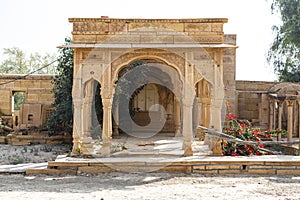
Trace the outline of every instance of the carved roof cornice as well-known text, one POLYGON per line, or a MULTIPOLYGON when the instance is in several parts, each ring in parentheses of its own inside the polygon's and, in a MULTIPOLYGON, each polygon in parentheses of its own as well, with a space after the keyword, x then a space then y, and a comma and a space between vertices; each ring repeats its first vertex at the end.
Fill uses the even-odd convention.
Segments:
POLYGON ((176 19, 148 19, 128 18, 123 18, 125 19, 117 18, 69 18, 69 22, 104 22, 108 23, 113 22, 133 23, 131 22, 144 23, 156 23, 154 22, 163 23, 227 23, 229 19, 225 18, 196 18, 176 19))

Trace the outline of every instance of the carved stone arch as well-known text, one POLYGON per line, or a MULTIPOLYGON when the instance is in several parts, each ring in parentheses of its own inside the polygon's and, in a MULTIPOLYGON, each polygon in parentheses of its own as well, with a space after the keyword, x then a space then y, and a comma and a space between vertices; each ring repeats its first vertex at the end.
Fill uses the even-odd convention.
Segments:
POLYGON ((114 83, 116 82, 118 78, 118 74, 121 70, 123 68, 134 61, 146 59, 151 59, 159 61, 175 69, 178 73, 181 80, 182 82, 185 72, 185 59, 183 58, 179 55, 175 53, 166 51, 164 50, 156 49, 158 50, 150 49, 140 49, 142 50, 138 50, 131 52, 126 53, 120 56, 112 62, 111 67, 112 82, 114 83))
MULTIPOLYGON (((91 65, 85 64, 81 64, 81 69, 80 67, 81 73, 82 82, 85 83, 92 79, 93 79, 98 82, 102 85, 103 83, 102 79, 103 73, 103 66, 91 65)), ((102 65, 101 63, 100 65, 102 65)))
POLYGON ((93 78, 91 78, 83 82, 83 91, 82 89, 83 94, 83 98, 87 97, 87 94, 94 94, 94 82, 97 81, 101 86, 101 83, 97 80, 93 78))
POLYGON ((196 88, 198 83, 203 80, 205 80, 211 87, 212 89, 213 87, 213 83, 204 77, 203 76, 195 80, 194 84, 194 88, 196 88))

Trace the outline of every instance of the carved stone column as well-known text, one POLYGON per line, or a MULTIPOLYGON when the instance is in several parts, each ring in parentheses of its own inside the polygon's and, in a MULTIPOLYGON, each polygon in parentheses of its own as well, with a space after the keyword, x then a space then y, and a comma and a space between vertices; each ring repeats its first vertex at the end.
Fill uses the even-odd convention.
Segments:
POLYGON ((112 131, 112 120, 111 116, 112 104, 112 100, 111 98, 107 99, 103 98, 102 100, 103 108, 103 130, 102 135, 103 145, 101 151, 101 155, 104 156, 109 156, 110 154, 111 147, 112 131))
POLYGON ((298 119, 298 112, 299 112, 297 107, 297 103, 295 99, 295 102, 293 106, 293 131, 292 135, 297 132, 297 125, 299 124, 298 119))
MULTIPOLYGON (((278 103, 278 107, 279 105, 278 110, 278 128, 281 129, 282 129, 282 120, 283 106, 283 102, 285 101, 279 100, 278 103)), ((280 141, 281 141, 281 134, 278 134, 277 136, 277 140, 280 141)))
POLYGON ((83 133, 81 139, 81 151, 82 155, 92 155, 93 153, 93 146, 92 142, 93 142, 91 135, 92 123, 92 106, 94 94, 94 80, 90 80, 92 81, 87 82, 84 89, 85 91, 85 96, 83 100, 83 115, 81 121, 82 119, 82 127, 83 133))
MULTIPOLYGON (((197 117, 197 122, 196 126, 198 127, 199 124, 201 127, 202 123, 202 111, 203 113, 202 107, 202 103, 200 98, 198 96, 197 98, 197 108, 198 106, 197 110, 198 109, 196 113, 197 117)), ((196 131, 197 131, 196 134, 198 135, 196 135, 199 139, 201 141, 205 140, 204 139, 204 133, 202 129, 197 128, 196 131)))
POLYGON ((192 156, 193 154, 192 146, 193 138, 193 127, 192 119, 193 103, 193 99, 191 98, 183 98, 182 102, 183 104, 183 127, 182 131, 183 137, 183 144, 184 156, 192 156))
POLYGON ((295 101, 293 100, 287 100, 288 110, 288 115, 287 130, 288 128, 287 133, 288 131, 287 136, 287 141, 290 142, 292 141, 293 127, 293 105, 295 101))
POLYGON ((274 126, 273 121, 274 123, 274 100, 271 96, 271 99, 269 101, 269 110, 270 108, 269 113, 269 128, 270 130, 275 128, 272 126, 274 126))
POLYGON ((113 125, 113 136, 119 136, 119 128, 118 130, 119 126, 119 105, 120 104, 116 103, 113 113, 114 124, 113 125))
POLYGON ((174 109, 174 115, 175 131, 175 137, 182 135, 181 132, 181 128, 180 113, 180 103, 175 97, 174 104, 175 102, 174 109))
MULTIPOLYGON (((212 117, 213 115, 212 122, 212 128, 217 131, 221 132, 222 131, 221 120, 221 101, 219 100, 214 100, 212 104, 212 117)), ((223 154, 221 144, 222 140, 219 138, 212 138, 211 140, 210 138, 210 143, 209 145, 212 151, 213 155, 218 156, 222 156, 223 154)))
POLYGON ((82 120, 81 122, 82 116, 82 101, 79 99, 73 99, 74 110, 73 113, 73 146, 71 155, 73 156, 77 156, 80 152, 81 146, 82 128, 82 120))
POLYGON ((277 100, 274 99, 273 106, 273 128, 271 129, 275 129, 276 127, 276 108, 277 100))

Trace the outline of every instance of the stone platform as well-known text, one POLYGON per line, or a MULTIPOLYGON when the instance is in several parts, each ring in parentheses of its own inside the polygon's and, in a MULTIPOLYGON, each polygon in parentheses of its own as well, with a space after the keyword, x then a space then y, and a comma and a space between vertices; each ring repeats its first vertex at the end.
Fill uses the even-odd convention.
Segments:
POLYGON ((183 157, 171 156, 142 156, 120 157, 101 158, 87 159, 62 156, 58 157, 56 161, 48 162, 47 168, 27 169, 25 174, 46 174, 50 175, 69 174, 94 174, 112 172, 123 172, 127 173, 132 172, 156 172, 179 173, 189 173, 212 174, 249 174, 272 175, 300 175, 300 156, 273 156, 267 155, 269 156, 237 157, 222 157, 200 156, 183 157))
POLYGON ((14 166, 7 166, 0 168, 0 172, 5 173, 26 173, 27 175, 40 174, 54 175, 69 174, 75 175, 86 174, 94 174, 114 172, 135 173, 144 172, 148 173, 153 172, 180 173, 218 174, 249 174, 272 175, 300 175, 300 156, 274 155, 245 157, 243 156, 236 157, 226 156, 212 156, 208 147, 199 141, 195 140, 192 146, 194 152, 194 156, 184 157, 182 147, 182 138, 178 137, 175 138, 168 135, 158 135, 152 138, 143 139, 125 136, 113 140, 112 146, 116 152, 113 152, 110 157, 102 158, 89 158, 69 157, 66 155, 59 155, 55 161, 51 161, 46 164, 38 164, 14 166), (116 150, 121 147, 121 151, 116 150))

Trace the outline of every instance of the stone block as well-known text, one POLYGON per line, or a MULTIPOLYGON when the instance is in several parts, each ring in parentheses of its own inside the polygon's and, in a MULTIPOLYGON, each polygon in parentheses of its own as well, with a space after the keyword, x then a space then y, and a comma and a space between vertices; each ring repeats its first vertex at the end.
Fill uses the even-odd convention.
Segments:
POLYGON ((229 165, 229 169, 241 169, 241 165, 237 164, 235 165, 229 165))
POLYGON ((10 145, 15 146, 23 146, 30 145, 30 142, 28 141, 16 141, 12 140, 10 144, 10 145))
POLYGON ((38 100, 39 95, 37 94, 27 94, 26 103, 35 102, 39 101, 38 100))
POLYGON ((126 32, 127 30, 127 24, 122 22, 112 22, 108 24, 108 25, 109 30, 107 30, 111 33, 126 32))
POLYGON ((65 162, 49 161, 48 164, 48 168, 68 168, 72 167, 87 166, 89 165, 89 162, 73 162, 71 161, 65 162))
POLYGON ((137 34, 124 34, 120 35, 116 35, 112 37, 108 40, 105 42, 117 44, 119 43, 132 44, 142 43, 141 42, 141 36, 137 34))
POLYGON ((266 175, 272 175, 276 174, 276 170, 274 169, 249 169, 248 172, 249 174, 253 174, 266 175))
POLYGON ((260 165, 250 165, 249 164, 248 169, 252 169, 250 170, 255 169, 272 169, 273 167, 272 166, 260 165))
POLYGON ((26 175, 36 175, 40 174, 49 175, 54 175, 56 176, 65 174, 72 175, 76 175, 76 171, 72 169, 49 169, 45 168, 47 169, 27 169, 26 171, 26 175))
POLYGON ((225 49, 223 52, 223 55, 226 56, 232 56, 236 55, 236 49, 232 48, 227 48, 229 49, 225 49))
POLYGON ((94 35, 73 35, 73 37, 72 42, 75 43, 93 43, 91 44, 97 43, 97 36, 96 34, 94 35))
POLYGON ((300 168, 299 170, 297 169, 298 170, 288 169, 278 169, 277 171, 277 175, 299 175, 300 173, 300 168))
POLYGON ((223 55, 223 63, 230 64, 234 64, 235 62, 235 58, 232 54, 232 56, 225 55, 224 57, 223 55))
POLYGON ((247 110, 252 111, 258 111, 259 109, 258 105, 254 104, 248 104, 247 106, 247 110))
POLYGON ((223 24, 221 23, 213 23, 211 26, 211 31, 214 32, 223 33, 223 24))
POLYGON ((174 41, 174 40, 173 36, 168 35, 164 36, 148 35, 141 35, 140 38, 140 42, 143 43, 157 43, 161 44, 168 43, 173 43, 174 41))
POLYGON ((228 165, 206 165, 206 170, 210 170, 223 169, 228 169, 231 167, 228 165))
POLYGON ((228 44, 232 44, 235 45, 236 43, 237 35, 235 34, 224 34, 224 43, 228 44))
MULTIPOLYGON (((245 83, 241 81, 237 81, 235 82, 236 84, 236 89, 239 90, 244 90, 245 88, 245 83)), ((239 93, 240 93, 240 92, 239 91, 239 93)))
POLYGON ((192 167, 193 171, 196 170, 205 170, 205 167, 207 166, 203 165, 199 165, 201 166, 195 165, 192 167))
POLYGON ((258 84, 257 86, 257 89, 261 91, 267 91, 275 84, 273 83, 266 83, 262 84, 258 84))
POLYGON ((7 139, 6 136, 0 136, 0 144, 6 144, 7 143, 7 139))
MULTIPOLYGON (((297 166, 296 166, 290 165, 292 166, 288 165, 284 165, 280 166, 279 164, 279 166, 277 165, 275 166, 271 166, 272 168, 281 169, 297 169, 297 166)), ((299 168, 300 170, 300 165, 299 168)))
POLYGON ((52 85, 51 81, 42 81, 40 85, 41 89, 42 88, 52 89, 53 87, 53 83, 52 85))
POLYGON ((185 32, 212 32, 212 24, 210 23, 186 23, 185 22, 184 27, 185 32))
POLYGON ((254 84, 251 82, 249 82, 245 84, 245 89, 248 90, 257 90, 257 84, 254 83, 254 84))
POLYGON ((197 43, 208 44, 219 44, 223 43, 223 35, 217 35, 213 36, 209 35, 202 35, 200 36, 191 36, 193 40, 197 43))
POLYGON ((110 35, 98 34, 100 35, 96 35, 96 42, 99 43, 109 43, 110 39, 112 36, 110 35))
POLYGON ((92 174, 103 173, 113 172, 117 171, 112 168, 110 168, 106 166, 81 166, 83 167, 78 167, 77 173, 85 173, 92 174))
POLYGON ((192 167, 190 166, 166 166, 157 170, 156 171, 156 172, 167 173, 191 173, 192 169, 191 171, 192 167))
POLYGON ((53 99, 52 95, 53 96, 52 94, 42 94, 39 96, 39 100, 42 101, 50 101, 50 103, 53 99))
POLYGON ((206 174, 218 174, 218 170, 193 170, 193 173, 206 174))
POLYGON ((194 44, 196 43, 194 39, 192 37, 180 35, 175 35, 173 36, 175 45, 176 43, 179 44, 181 43, 194 44))
POLYGON ((183 32, 184 28, 184 27, 183 23, 173 23, 155 22, 146 22, 142 23, 136 22, 130 22, 128 26, 128 30, 131 31, 168 31, 183 32))
POLYGON ((235 74, 233 73, 224 73, 223 78, 225 80, 232 80, 232 82, 235 78, 235 74))
POLYGON ((218 173, 221 174, 242 174, 243 172, 241 170, 237 169, 231 169, 227 170, 219 170, 218 173))
POLYGON ((249 95, 248 93, 248 98, 255 99, 255 101, 259 101, 258 97, 259 98, 260 97, 259 93, 250 93, 249 95))
POLYGON ((293 161, 290 160, 286 161, 278 161, 280 162, 276 161, 267 161, 266 160, 265 165, 270 165, 274 166, 275 169, 277 165, 278 166, 292 166, 290 165, 296 166, 300 166, 300 161, 293 161))

